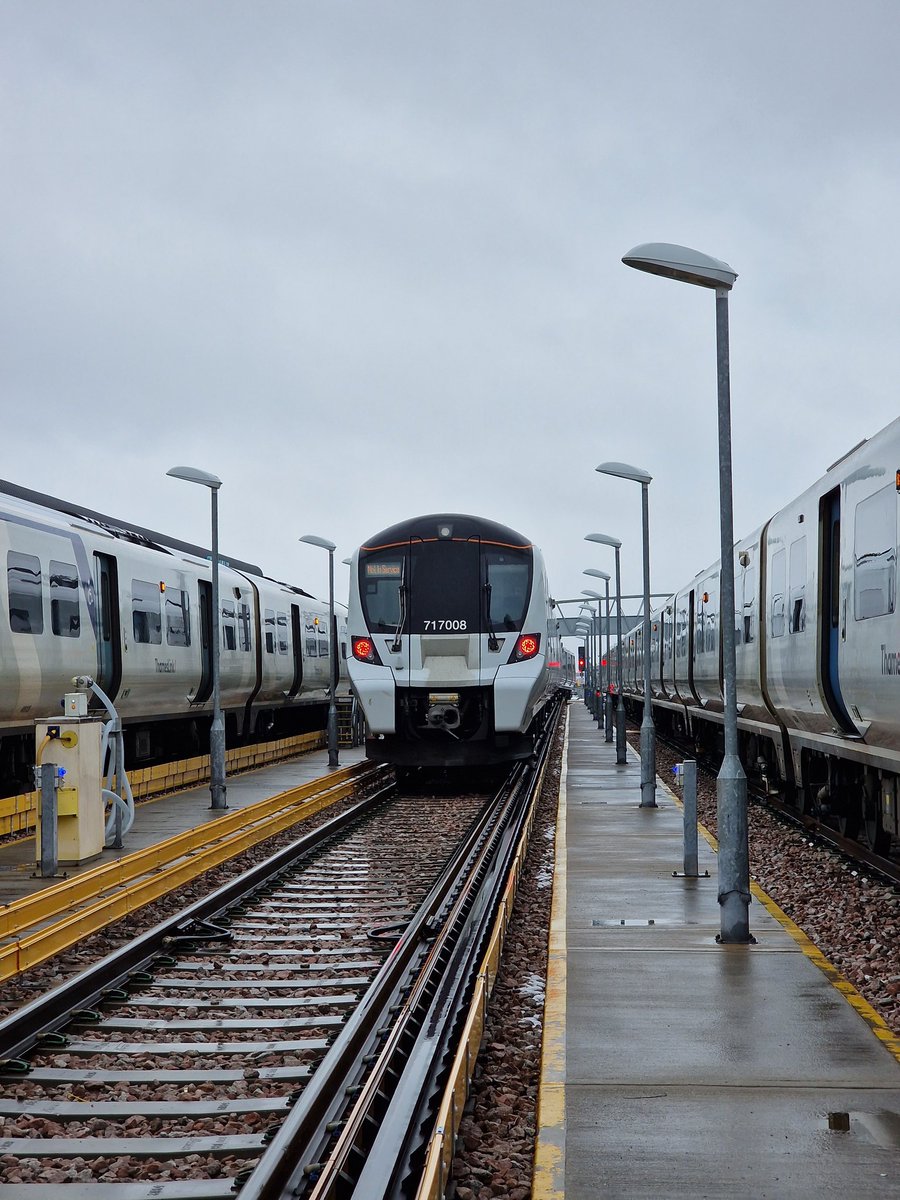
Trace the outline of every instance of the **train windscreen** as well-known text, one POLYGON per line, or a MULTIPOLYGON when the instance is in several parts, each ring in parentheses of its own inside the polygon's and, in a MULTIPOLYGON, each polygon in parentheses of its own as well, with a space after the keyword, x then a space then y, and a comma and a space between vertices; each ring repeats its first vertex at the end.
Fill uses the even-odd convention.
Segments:
POLYGON ((412 541, 409 545, 371 552, 360 563, 360 590, 368 631, 410 634, 471 633, 519 630, 524 620, 531 588, 532 555, 530 550, 483 545, 476 538, 468 541, 412 541))

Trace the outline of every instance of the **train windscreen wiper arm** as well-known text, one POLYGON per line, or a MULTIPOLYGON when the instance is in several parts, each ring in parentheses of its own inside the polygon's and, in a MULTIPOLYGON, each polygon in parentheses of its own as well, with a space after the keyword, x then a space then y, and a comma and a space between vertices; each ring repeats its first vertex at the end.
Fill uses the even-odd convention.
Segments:
POLYGON ((399 588, 400 612, 399 622, 396 628, 390 648, 392 653, 398 653, 401 649, 401 645, 400 638, 406 622, 406 584, 401 584, 399 588))

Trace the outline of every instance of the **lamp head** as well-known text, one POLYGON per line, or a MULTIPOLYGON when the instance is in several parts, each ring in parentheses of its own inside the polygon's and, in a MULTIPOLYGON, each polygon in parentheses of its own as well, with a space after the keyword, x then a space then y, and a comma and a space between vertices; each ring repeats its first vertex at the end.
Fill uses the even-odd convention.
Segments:
POLYGON ((586 589, 582 589, 582 594, 600 600, 604 597, 599 593, 593 590, 586 589))
POLYGON ((203 485, 215 490, 221 487, 222 481, 214 475, 199 469, 187 466, 176 466, 165 472, 168 476, 203 485))
POLYGON ((725 288, 730 290, 738 275, 727 263, 690 248, 668 243, 646 243, 635 247, 623 256, 622 261, 629 266, 650 273, 709 288, 725 288))
POLYGON ((327 539, 311 534, 300 536, 299 541, 305 543, 317 546, 327 550, 331 553, 335 551, 336 547, 334 543, 327 539))
POLYGON ((644 469, 619 462, 604 462, 596 467, 595 471, 609 475, 629 479, 648 486, 653 477, 644 469))
POLYGON ((611 578, 609 574, 598 569, 590 568, 584 570, 583 574, 601 579, 608 583, 611 578))
POLYGON ((620 549, 622 542, 618 539, 611 536, 599 533, 592 533, 585 536, 585 540, 611 546, 616 549, 620 549))

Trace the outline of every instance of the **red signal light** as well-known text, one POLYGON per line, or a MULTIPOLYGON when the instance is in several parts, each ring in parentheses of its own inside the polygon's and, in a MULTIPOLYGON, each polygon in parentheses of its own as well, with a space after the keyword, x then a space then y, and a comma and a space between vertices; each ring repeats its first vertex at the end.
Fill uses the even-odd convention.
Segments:
POLYGON ((517 641, 514 655, 515 661, 523 661, 531 659, 538 653, 540 644, 540 635, 535 635, 521 634, 517 641))
POLYGON ((368 662, 375 662, 375 648, 371 639, 361 637, 352 639, 352 651, 355 658, 361 661, 368 662))

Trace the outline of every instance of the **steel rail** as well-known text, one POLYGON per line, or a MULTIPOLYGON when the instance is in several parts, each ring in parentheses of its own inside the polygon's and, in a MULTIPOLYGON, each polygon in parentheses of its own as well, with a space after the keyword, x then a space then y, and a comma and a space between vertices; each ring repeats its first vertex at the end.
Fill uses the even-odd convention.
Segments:
POLYGON ((466 1010, 496 910, 547 753, 549 734, 544 740, 537 764, 518 764, 495 797, 400 941, 367 995, 369 1008, 354 1015, 359 1027, 345 1029, 241 1191, 242 1200, 272 1200, 309 1194, 310 1199, 354 1195, 370 1200, 390 1193, 391 1180, 404 1181, 424 1154, 428 1125, 444 1062, 451 1060, 450 1041, 466 1010), (429 948, 419 947, 420 968, 413 954, 425 933, 433 940, 429 948), (399 1017, 391 1021, 391 1008, 399 1008, 399 1017))
POLYGON ((49 1040, 71 1021, 74 1013, 100 1005, 108 993, 126 993, 131 986, 145 987, 152 978, 152 963, 170 947, 192 941, 228 940, 230 931, 214 922, 219 913, 264 889, 299 859, 370 811, 395 791, 395 784, 390 783, 258 864, 88 968, 0 1021, 0 1074, 27 1074, 27 1064, 22 1061, 29 1051, 49 1040))
POLYGON ((518 885, 530 844, 532 831, 549 757, 547 752, 540 768, 529 813, 511 866, 485 953, 478 970, 474 991, 446 1084, 442 1093, 427 1145, 424 1164, 416 1193, 416 1200, 442 1200, 448 1185, 456 1142, 488 1015, 488 1004, 499 973, 505 936, 512 917, 518 885))
POLYGON ((356 764, 344 770, 222 816, 212 825, 202 825, 147 848, 98 867, 0 909, 0 935, 12 939, 0 947, 0 980, 8 979, 79 943, 84 937, 129 914, 271 836, 346 798, 362 779, 385 774, 367 764, 356 764))

